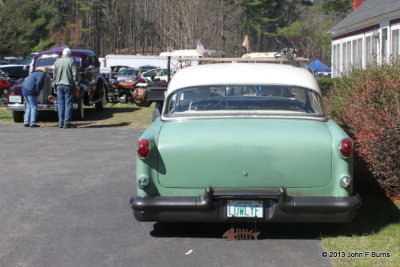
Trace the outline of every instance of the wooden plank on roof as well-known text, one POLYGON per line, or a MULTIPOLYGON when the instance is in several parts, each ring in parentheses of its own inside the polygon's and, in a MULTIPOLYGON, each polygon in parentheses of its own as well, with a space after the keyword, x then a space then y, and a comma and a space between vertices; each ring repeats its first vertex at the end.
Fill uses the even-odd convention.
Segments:
POLYGON ((266 62, 279 63, 288 62, 288 63, 292 62, 296 62, 300 63, 303 62, 307 62, 310 60, 309 59, 301 57, 297 57, 297 58, 291 60, 283 58, 184 58, 178 59, 180 63, 181 62, 190 62, 194 61, 212 63, 236 62, 266 62))

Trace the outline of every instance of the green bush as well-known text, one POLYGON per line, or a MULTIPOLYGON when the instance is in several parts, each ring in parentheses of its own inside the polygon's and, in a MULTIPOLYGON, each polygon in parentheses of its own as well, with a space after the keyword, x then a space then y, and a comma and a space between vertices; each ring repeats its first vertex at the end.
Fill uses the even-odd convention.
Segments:
POLYGON ((367 164, 368 168, 378 180, 384 190, 391 194, 396 194, 400 193, 400 62, 396 62, 390 65, 375 66, 364 70, 356 70, 341 79, 335 80, 332 88, 327 95, 326 100, 329 114, 354 138, 356 151, 367 164))
POLYGON ((326 96, 333 86, 335 82, 336 81, 340 79, 338 78, 317 78, 317 81, 320 89, 322 93, 322 95, 326 96))

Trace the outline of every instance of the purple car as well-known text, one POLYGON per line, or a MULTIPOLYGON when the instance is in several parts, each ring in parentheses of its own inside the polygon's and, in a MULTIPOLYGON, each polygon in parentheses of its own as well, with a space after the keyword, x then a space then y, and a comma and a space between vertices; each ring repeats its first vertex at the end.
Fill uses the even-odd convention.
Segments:
MULTIPOLYGON (((99 72, 99 59, 93 51, 87 50, 71 49, 71 56, 73 57, 78 69, 80 84, 76 88, 75 102, 73 106, 74 112, 74 119, 80 120, 84 120, 84 106, 95 106, 97 110, 103 110, 106 104, 107 81, 99 72)), ((54 63, 62 55, 62 49, 50 50, 38 53, 35 57, 33 63, 33 69, 45 66, 49 69, 49 74, 46 79, 45 84, 38 98, 38 108, 39 112, 46 111, 57 111, 57 99, 55 90, 52 87, 52 78, 54 63)), ((13 111, 13 118, 15 122, 23 122, 25 107, 22 92, 22 82, 7 90, 6 95, 7 108, 13 111)))

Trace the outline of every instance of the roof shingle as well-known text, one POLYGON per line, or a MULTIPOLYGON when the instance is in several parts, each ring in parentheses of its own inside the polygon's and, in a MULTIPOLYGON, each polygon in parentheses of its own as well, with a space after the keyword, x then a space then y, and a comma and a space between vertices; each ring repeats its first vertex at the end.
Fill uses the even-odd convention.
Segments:
MULTIPOLYGON (((369 19, 391 13, 397 10, 400 10, 400 0, 366 0, 365 2, 336 25, 328 31, 334 35, 338 35, 334 32, 340 32, 340 34, 347 33, 342 30, 349 27, 353 25, 361 23, 369 19)), ((371 22, 362 26, 362 28, 370 26, 378 22, 371 22)), ((350 29, 353 31, 358 29, 350 29)))

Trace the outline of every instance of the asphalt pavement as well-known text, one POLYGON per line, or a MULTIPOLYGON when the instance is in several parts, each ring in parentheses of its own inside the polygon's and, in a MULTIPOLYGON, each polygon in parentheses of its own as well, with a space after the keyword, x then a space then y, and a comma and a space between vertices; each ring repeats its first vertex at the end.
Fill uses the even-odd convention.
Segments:
POLYGON ((314 224, 272 224, 258 225, 257 230, 262 232, 259 240, 228 241, 222 238, 222 234, 231 227, 227 224, 166 224, 135 221, 129 206, 129 198, 134 194, 136 142, 143 129, 90 128, 60 129, 56 127, 25 128, 21 126, 0 125, 0 266, 56 266, 60 267, 83 266, 175 266, 331 266, 330 260, 321 256, 320 231, 314 224))

